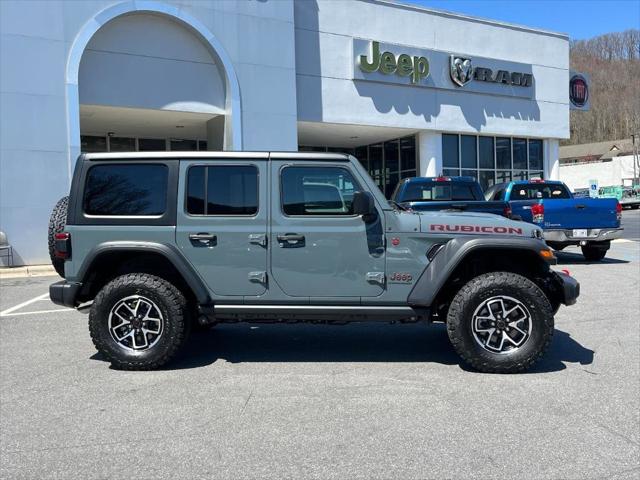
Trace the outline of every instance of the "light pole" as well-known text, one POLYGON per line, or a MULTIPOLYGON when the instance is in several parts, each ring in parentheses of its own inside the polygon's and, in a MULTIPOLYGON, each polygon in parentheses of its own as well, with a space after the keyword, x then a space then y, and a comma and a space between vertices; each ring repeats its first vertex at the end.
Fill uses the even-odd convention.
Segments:
POLYGON ((638 148, 636 144, 636 140, 637 134, 631 134, 632 141, 633 157, 633 180, 632 189, 636 185, 640 184, 640 181, 637 174, 638 169, 640 169, 640 163, 638 157, 638 148))

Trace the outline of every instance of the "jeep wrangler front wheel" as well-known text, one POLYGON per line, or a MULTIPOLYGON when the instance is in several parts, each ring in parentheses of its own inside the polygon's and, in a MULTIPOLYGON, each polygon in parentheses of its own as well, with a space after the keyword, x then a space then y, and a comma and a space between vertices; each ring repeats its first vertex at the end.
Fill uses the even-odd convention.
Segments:
POLYGON ((183 295, 175 286, 163 279, 149 274, 128 274, 116 278, 104 286, 95 299, 89 314, 89 326, 91 337, 96 348, 117 368, 132 370, 147 370, 161 367, 171 360, 186 341, 189 323, 186 311, 186 301, 183 295))
POLYGON ((545 352, 551 341, 554 327, 553 310, 546 296, 536 284, 524 277, 513 273, 503 272, 494 272, 481 275, 471 280, 461 288, 452 301, 447 318, 447 331, 453 346, 463 360, 477 370, 490 373, 512 373, 524 371, 534 364, 545 352))

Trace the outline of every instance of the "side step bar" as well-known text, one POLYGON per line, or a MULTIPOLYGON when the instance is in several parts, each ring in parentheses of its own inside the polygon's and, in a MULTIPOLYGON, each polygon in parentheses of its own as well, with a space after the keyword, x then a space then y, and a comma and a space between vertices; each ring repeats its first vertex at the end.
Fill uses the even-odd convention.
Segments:
POLYGON ((236 304, 218 304, 206 312, 208 316, 212 316, 216 321, 223 320, 250 321, 255 320, 278 321, 317 321, 340 322, 371 321, 416 321, 428 319, 429 315, 428 309, 416 309, 406 306, 357 306, 335 305, 258 305, 236 304))

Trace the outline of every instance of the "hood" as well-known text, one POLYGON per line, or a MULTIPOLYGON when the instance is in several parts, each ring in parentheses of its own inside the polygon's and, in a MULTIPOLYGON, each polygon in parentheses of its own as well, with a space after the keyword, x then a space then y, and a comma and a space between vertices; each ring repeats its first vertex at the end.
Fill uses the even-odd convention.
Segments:
POLYGON ((514 221, 498 215, 473 212, 415 212, 420 217, 420 228, 422 232, 432 234, 443 234, 452 236, 459 235, 496 235, 512 237, 542 238, 542 230, 535 225, 520 221, 514 221))

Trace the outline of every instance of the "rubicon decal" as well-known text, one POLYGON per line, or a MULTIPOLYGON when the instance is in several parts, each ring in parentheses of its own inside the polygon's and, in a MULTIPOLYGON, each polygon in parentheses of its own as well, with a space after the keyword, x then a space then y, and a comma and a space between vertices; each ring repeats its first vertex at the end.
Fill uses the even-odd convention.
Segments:
POLYGON ((432 224, 430 226, 430 231, 443 232, 473 233, 490 234, 523 235, 523 229, 516 227, 488 226, 457 225, 456 225, 432 224))

